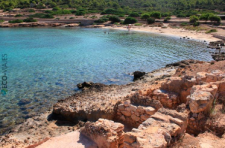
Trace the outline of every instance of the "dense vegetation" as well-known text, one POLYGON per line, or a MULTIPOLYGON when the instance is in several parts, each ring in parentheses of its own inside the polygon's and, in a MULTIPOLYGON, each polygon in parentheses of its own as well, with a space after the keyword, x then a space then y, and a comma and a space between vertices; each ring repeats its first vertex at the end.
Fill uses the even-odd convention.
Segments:
POLYGON ((129 14, 133 11, 140 11, 137 13, 133 13, 130 17, 135 17, 139 12, 156 11, 167 12, 171 12, 175 13, 180 16, 185 15, 193 15, 192 11, 189 10, 202 9, 213 10, 217 9, 225 12, 225 0, 0 0, 0 9, 9 10, 16 8, 35 8, 39 9, 46 8, 52 8, 58 6, 62 8, 77 8, 80 10, 76 12, 78 15, 82 15, 86 13, 97 12, 102 12, 106 14, 119 14, 123 13, 125 14, 129 14))
POLYGON ((33 17, 28 17, 30 18, 22 19, 24 20, 18 19, 9 21, 9 23, 16 23, 29 22, 37 22, 37 20, 32 18, 33 17))
POLYGON ((194 25, 194 26, 198 26, 200 24, 199 21, 200 20, 205 20, 206 23, 209 19, 213 24, 218 25, 221 23, 221 18, 218 16, 214 14, 210 13, 204 13, 206 14, 202 14, 200 17, 195 15, 191 16, 190 17, 190 23, 194 25))

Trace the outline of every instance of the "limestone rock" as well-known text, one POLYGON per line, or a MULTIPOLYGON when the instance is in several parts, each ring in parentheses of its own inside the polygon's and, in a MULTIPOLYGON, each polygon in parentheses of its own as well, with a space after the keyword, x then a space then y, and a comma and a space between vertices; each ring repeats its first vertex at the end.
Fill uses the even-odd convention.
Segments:
POLYGON ((207 84, 209 85, 197 85, 192 88, 190 96, 188 97, 189 99, 189 104, 191 112, 196 113, 205 112, 203 113, 208 114, 210 111, 211 110, 213 101, 215 97, 216 93, 218 89, 216 85, 211 85, 207 84))
POLYGON ((83 134, 92 140, 97 144, 99 148, 123 148, 124 134, 123 129, 124 131, 124 126, 123 124, 114 122, 109 120, 103 119, 99 119, 99 120, 93 123, 91 122, 87 122, 83 128, 81 129, 81 133, 83 134))
POLYGON ((153 115, 155 113, 155 109, 151 107, 146 107, 145 110, 146 113, 150 115, 153 115))
POLYGON ((153 99, 159 100, 164 107, 170 108, 173 109, 171 108, 176 108, 178 104, 178 101, 179 99, 177 94, 172 92, 165 91, 160 89, 156 89, 153 93, 153 99))
POLYGON ((127 110, 123 111, 121 111, 122 114, 126 116, 131 116, 131 112, 127 110))
POLYGON ((175 141, 179 139, 185 132, 187 125, 187 119, 188 115, 183 113, 179 113, 175 111, 166 109, 159 109, 156 116, 154 115, 142 123, 138 128, 139 129, 132 129, 132 131, 124 134, 124 147, 127 148, 132 148, 134 147, 139 148, 143 147, 144 148, 152 148, 150 147, 159 148, 165 148, 167 147, 175 141), (157 116, 160 118, 155 118, 157 116))
POLYGON ((162 84, 161 89, 163 90, 167 90, 167 91, 179 93, 181 89, 181 86, 183 82, 182 83, 182 78, 178 77, 172 77, 170 78, 166 81, 166 82, 162 84))

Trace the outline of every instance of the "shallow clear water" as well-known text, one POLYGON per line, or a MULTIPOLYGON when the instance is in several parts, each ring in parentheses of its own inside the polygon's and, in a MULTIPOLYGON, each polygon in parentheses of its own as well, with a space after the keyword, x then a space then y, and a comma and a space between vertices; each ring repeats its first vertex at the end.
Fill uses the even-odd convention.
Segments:
MULTIPOLYGON (((0 96, 0 130, 10 127, 21 122, 25 119, 37 114, 45 111, 51 107, 53 103, 74 93, 77 89, 75 84, 85 81, 90 81, 108 84, 125 84, 132 81, 131 73, 137 70, 148 72, 162 67, 170 63, 186 59, 194 59, 208 61, 212 60, 210 55, 206 49, 206 45, 198 42, 186 40, 180 40, 179 38, 167 37, 154 34, 120 31, 96 29, 67 29, 45 28, 0 28, 0 54, 7 54, 7 87, 8 93, 4 96, 0 96), (104 34, 104 31, 110 31, 110 34, 104 34)), ((0 67, 0 75, 3 76, 3 69, 0 67)), ((2 65, 6 61, 0 61, 2 65)))

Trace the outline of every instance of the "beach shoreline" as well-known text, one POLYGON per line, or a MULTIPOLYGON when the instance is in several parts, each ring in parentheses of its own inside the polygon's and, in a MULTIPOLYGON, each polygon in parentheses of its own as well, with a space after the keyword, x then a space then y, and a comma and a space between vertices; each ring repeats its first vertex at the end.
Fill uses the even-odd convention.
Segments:
MULTIPOLYGON (((221 40, 219 39, 215 37, 214 38, 212 34, 207 34, 203 32, 192 31, 183 29, 184 28, 179 28, 174 29, 169 27, 165 28, 159 27, 152 27, 146 26, 148 27, 139 26, 141 27, 133 27, 131 28, 131 32, 133 31, 138 32, 151 33, 158 34, 171 37, 176 37, 182 39, 186 39, 193 40, 201 42, 208 42, 206 43, 213 42, 221 40)), ((124 26, 120 27, 116 26, 116 27, 107 26, 102 28, 106 29, 121 30, 126 30, 128 29, 124 26)))
MULTIPOLYGON (((142 26, 132 26, 130 31, 133 32, 138 32, 151 33, 158 34, 170 37, 176 37, 180 39, 184 39, 193 40, 199 42, 204 42, 206 43, 218 41, 222 40, 214 36, 214 33, 211 34, 211 33, 208 34, 203 31, 188 30, 184 28, 173 28, 168 25, 170 24, 163 24, 164 27, 160 27, 142 26)), ((120 30, 127 31, 127 26, 121 25, 123 26, 109 25, 111 26, 101 25, 93 25, 81 26, 77 23, 71 23, 67 24, 63 23, 54 23, 38 22, 34 22, 32 23, 23 23, 9 24, 5 24, 7 23, 0 24, 0 28, 11 28, 26 27, 30 27, 34 28, 39 27, 50 27, 57 28, 55 27, 66 28, 79 28, 77 27, 86 28, 98 28, 107 29, 120 30)), ((224 33, 225 33, 225 30, 221 29, 217 29, 217 33, 215 33, 216 35, 220 35, 224 33)))

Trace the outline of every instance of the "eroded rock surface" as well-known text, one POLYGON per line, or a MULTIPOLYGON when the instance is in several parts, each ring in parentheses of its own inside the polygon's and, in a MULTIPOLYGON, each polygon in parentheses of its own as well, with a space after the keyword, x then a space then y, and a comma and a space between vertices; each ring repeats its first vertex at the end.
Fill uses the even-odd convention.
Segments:
MULTIPOLYGON (((225 62, 202 62, 191 60, 169 65, 166 69, 145 74, 142 79, 126 85, 121 86, 113 85, 107 85, 92 83, 88 88, 83 87, 81 92, 63 100, 58 101, 53 108, 53 113, 56 117, 65 121, 70 121, 77 122, 81 120, 86 122, 84 127, 81 128, 81 133, 87 137, 93 145, 91 146, 106 147, 146 148, 185 147, 197 147, 201 148, 210 147, 225 147, 224 140, 225 122, 225 116, 224 112, 225 104, 225 62), (131 128, 126 130, 128 123, 131 128), (175 65, 175 69, 169 68, 175 65), (206 131, 211 132, 208 135, 206 131), (193 139, 192 143, 189 139, 193 139)), ((3 137, 5 144, 10 143, 6 140, 13 142, 16 139, 22 139, 24 145, 30 145, 34 143, 27 141, 27 136, 35 131, 29 130, 24 126, 32 128, 31 122, 34 126, 34 130, 41 129, 42 134, 47 136, 47 141, 40 145, 42 145, 49 142, 49 137, 58 135, 60 130, 51 130, 41 127, 49 125, 49 121, 46 120, 46 124, 28 119, 24 124, 18 128, 19 134, 14 133, 8 137, 3 137), (25 133, 26 129, 30 133, 25 133)), ((36 136, 29 138, 33 140, 36 136)))
POLYGON ((81 128, 81 133, 83 134, 92 140, 97 144, 98 148, 123 148, 124 140, 124 126, 123 124, 114 122, 109 120, 103 119, 99 119, 99 120, 93 123, 91 122, 87 122, 83 128, 81 128))
POLYGON ((125 133, 124 138, 124 144, 125 148, 135 148, 133 147, 142 148, 140 147, 147 148, 153 147, 156 148, 165 148, 176 141, 183 135, 185 134, 185 132, 187 125, 187 114, 179 113, 175 111, 167 109, 162 108, 156 113, 145 121, 136 129, 134 129, 130 132, 125 133))

